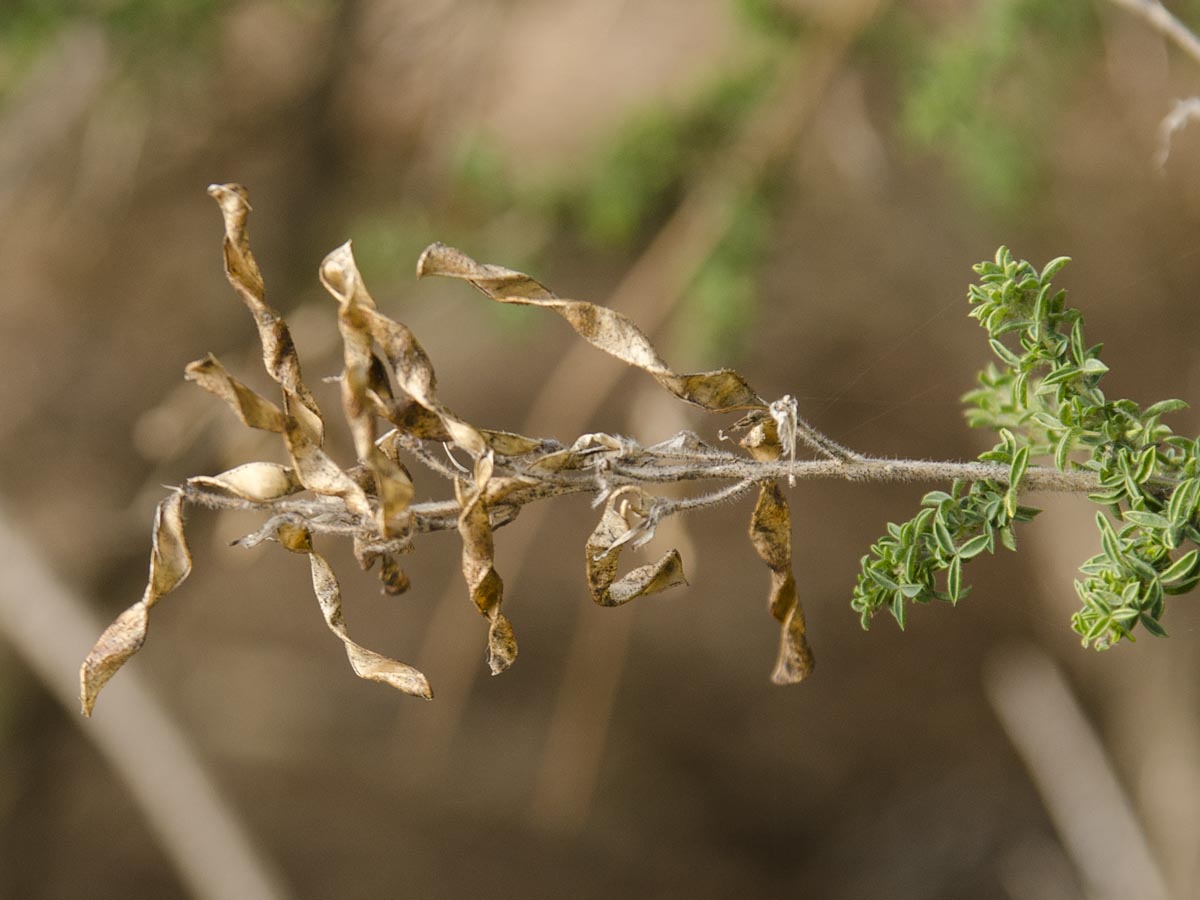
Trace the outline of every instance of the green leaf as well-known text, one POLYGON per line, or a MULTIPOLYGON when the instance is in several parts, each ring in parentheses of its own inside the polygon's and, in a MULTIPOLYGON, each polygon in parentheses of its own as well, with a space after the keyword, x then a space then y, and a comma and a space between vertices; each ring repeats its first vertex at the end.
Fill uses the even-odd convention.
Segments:
POLYGON ((1042 382, 1042 386, 1057 385, 1073 378, 1079 374, 1081 370, 1072 365, 1066 365, 1057 368, 1044 378, 1042 382))
POLYGON ((971 559, 987 548, 989 542, 987 534, 981 534, 965 542, 959 550, 956 559, 960 558, 966 560, 971 559))
POLYGON ((1153 474, 1157 460, 1157 452, 1156 447, 1152 445, 1145 448, 1137 458, 1132 475, 1135 481, 1139 484, 1145 483, 1150 477, 1153 474))
POLYGON ((1076 319, 1072 328, 1070 340, 1071 354, 1077 365, 1082 365, 1086 357, 1086 344, 1084 340, 1082 329, 1082 319, 1076 319))
POLYGON ((1167 515, 1173 525, 1181 527, 1187 524, 1195 512, 1197 501, 1200 497, 1200 479, 1193 478, 1182 482, 1175 488, 1168 504, 1167 515))
POLYGON ((864 570, 870 579, 886 590, 891 591, 896 591, 898 587, 897 583, 872 566, 868 566, 864 570))
POLYGON ((1001 342, 993 338, 989 340, 991 348, 997 357, 1006 365, 1012 368, 1019 368, 1021 360, 1001 342))
POLYGON ((952 537, 945 523, 940 518, 934 520, 934 535, 939 548, 946 557, 955 555, 955 548, 952 537))
POLYGON ((1183 400, 1177 399, 1167 399, 1153 404, 1144 411, 1143 416, 1147 418, 1170 412, 1181 411, 1189 408, 1189 404, 1183 400))
POLYGON ((1192 591, 1200 581, 1200 572, 1197 572, 1176 583, 1168 585, 1163 584, 1163 590, 1165 594, 1174 595, 1180 595, 1188 593, 1192 591))
POLYGON ((1018 503, 1018 495, 1020 482, 1024 475, 1028 465, 1030 450, 1028 446, 1023 446, 1015 454, 1010 468, 1009 479, 1009 485, 1005 495, 1004 502, 1005 511, 1010 519, 1016 514, 1018 503))
POLYGON ((1096 520, 1101 536, 1102 547, 1109 558, 1117 562, 1123 561, 1124 555, 1116 534, 1107 518, 1101 513, 1097 513, 1096 520))
POLYGON ((958 600, 962 597, 962 562, 961 557, 956 556, 952 561, 948 569, 947 584, 947 591, 952 604, 956 604, 958 600))
POLYGON ((1094 357, 1086 359, 1080 369, 1084 374, 1091 375, 1103 374, 1109 372, 1109 367, 1100 360, 1094 357))
POLYGON ((905 625, 906 609, 903 595, 897 592, 893 597, 890 606, 890 611, 898 624, 901 630, 905 630, 905 625))
POLYGON ((1200 554, 1200 550, 1193 549, 1177 559, 1166 569, 1161 572, 1158 577, 1161 583, 1165 585, 1171 585, 1182 580, 1192 573, 1200 554))
POLYGON ((1067 456, 1073 443, 1074 433, 1074 429, 1066 429, 1059 438, 1055 447, 1054 456, 1056 467, 1061 471, 1065 471, 1067 466, 1067 456))
POLYGON ((1070 258, 1065 256, 1060 256, 1052 260, 1045 265, 1042 270, 1039 278, 1040 282, 1044 285, 1058 273, 1066 264, 1070 262, 1070 258))
POLYGON ((1158 577, 1158 573, 1151 564, 1134 552, 1129 552, 1124 557, 1124 561, 1131 571, 1134 573, 1142 580, 1152 581, 1158 577))
POLYGON ((1016 547, 1015 534, 1011 526, 1004 526, 998 530, 1001 542, 1008 550, 1015 552, 1017 548, 1016 547))
POLYGON ((1016 490, 1028 467, 1030 452, 1029 446, 1022 446, 1014 455, 1009 474, 1009 492, 1015 494, 1016 490))
POLYGON ((1165 638, 1170 636, 1157 620, 1145 613, 1141 613, 1139 619, 1143 627, 1150 633, 1155 636, 1165 638))
POLYGON ((1122 517, 1126 521, 1144 528, 1165 529, 1169 528, 1171 523, 1167 518, 1161 515, 1143 511, 1127 510, 1122 512, 1122 517))
POLYGON ((1042 426, 1047 429, 1062 429, 1062 423, 1060 419, 1043 411, 1036 411, 1032 413, 1032 419, 1042 426))

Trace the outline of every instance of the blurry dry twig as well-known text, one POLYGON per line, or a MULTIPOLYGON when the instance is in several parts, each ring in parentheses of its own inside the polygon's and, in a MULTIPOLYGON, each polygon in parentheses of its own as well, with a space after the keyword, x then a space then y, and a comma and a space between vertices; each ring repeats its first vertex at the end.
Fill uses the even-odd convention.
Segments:
MULTIPOLYGON (((1184 51, 1196 63, 1200 64, 1200 38, 1157 0, 1111 0, 1114 4, 1127 10, 1141 18, 1151 27, 1184 51)), ((1159 124, 1158 149, 1155 155, 1155 162, 1158 168, 1164 168, 1169 157, 1172 140, 1176 133, 1188 124, 1200 117, 1200 97, 1194 97, 1176 102, 1172 109, 1159 124)))
MULTIPOLYGON (((85 731, 127 786, 135 803, 141 808, 152 834, 173 863, 192 896, 206 900, 283 900, 290 895, 277 871, 262 854, 197 757, 189 741, 135 671, 128 674, 109 699, 104 718, 85 731)), ((7 515, 0 513, 0 632, 5 635, 58 702, 69 709, 75 701, 70 680, 79 649, 92 639, 97 626, 84 600, 58 581, 36 550, 17 531, 7 515)))
POLYGON ((1111 0, 1114 4, 1127 10, 1145 20, 1149 25, 1184 51, 1196 62, 1200 64, 1200 39, 1157 0, 1111 0))
POLYGON ((1149 849, 1148 842, 1100 739, 1088 721, 1064 675, 1047 655, 1028 645, 993 655, 985 669, 985 686, 989 701, 1031 776, 1079 874, 1089 897, 1114 899, 1137 896, 1149 900, 1166 900, 1170 895, 1163 876, 1149 849))
MULTIPOLYGON (((282 390, 279 406, 239 382, 211 355, 187 366, 187 377, 223 400, 246 426, 281 434, 292 465, 254 461, 217 475, 190 478, 158 505, 149 578, 144 595, 103 633, 81 668, 81 704, 89 716, 101 688, 144 643, 151 608, 190 574, 191 558, 182 532, 185 505, 267 512, 265 526, 240 541, 248 546, 271 538, 309 557, 315 591, 328 626, 342 640, 355 674, 428 699, 432 693, 424 676, 414 668, 361 647, 346 632, 337 582, 311 538, 322 533, 350 537, 364 570, 377 563, 385 589, 398 593, 408 586, 397 559, 423 534, 454 529, 463 541, 463 571, 471 600, 487 622, 487 658, 494 675, 513 663, 518 649, 511 624, 502 611, 503 584, 494 567, 492 533, 533 502, 572 493, 590 493, 605 510, 585 549, 585 570, 594 601, 607 607, 684 583, 682 562, 675 550, 620 576, 616 565, 624 547, 639 548, 652 539, 659 521, 674 514, 725 503, 758 487, 759 499, 749 526, 753 545, 772 571, 770 610, 781 625, 781 647, 771 680, 781 684, 799 682, 812 671, 812 657, 790 564, 790 525, 786 501, 776 481, 818 477, 858 480, 1009 480, 1010 468, 991 464, 868 459, 841 447, 800 420, 791 397, 767 403, 740 374, 727 369, 690 374, 673 371, 631 320, 612 309, 558 297, 526 274, 475 261, 456 249, 434 243, 421 254, 417 273, 466 280, 494 302, 541 307, 561 315, 581 337, 598 349, 648 374, 675 397, 711 412, 741 414, 730 432, 741 432, 745 456, 711 446, 689 431, 649 448, 615 434, 585 434, 571 444, 474 427, 440 402, 432 363, 408 327, 382 314, 362 281, 348 243, 329 254, 320 267, 321 281, 337 302, 345 365, 341 380, 342 405, 359 460, 343 469, 322 448, 326 422, 305 382, 287 324, 266 302, 263 279, 250 248, 246 222, 250 208, 245 189, 236 184, 210 187, 224 215, 226 276, 255 319, 263 347, 264 366, 282 390), (453 483, 454 499, 415 504, 413 480, 401 459, 404 452, 453 483), (657 498, 647 489, 657 483, 727 481, 727 487, 681 499, 657 498), (433 458, 426 446, 453 447, 475 461, 471 470, 458 473, 433 458), (816 451, 820 459, 796 460, 800 442, 816 451), (393 427, 377 435, 380 418, 393 427)), ((1026 490, 1089 491, 1099 486, 1094 474, 1029 467, 1020 482, 1026 490)))

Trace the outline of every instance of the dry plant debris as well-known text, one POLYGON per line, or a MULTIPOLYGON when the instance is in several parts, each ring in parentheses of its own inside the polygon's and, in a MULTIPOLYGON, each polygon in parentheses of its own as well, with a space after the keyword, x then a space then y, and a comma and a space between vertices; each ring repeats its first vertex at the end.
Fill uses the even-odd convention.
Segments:
POLYGON ((674 549, 620 576, 622 550, 647 545, 665 517, 734 500, 759 488, 748 531, 753 547, 770 570, 769 610, 781 627, 780 649, 771 678, 777 684, 799 683, 814 670, 792 565, 790 515, 782 487, 803 478, 950 482, 950 489, 928 492, 911 522, 891 524, 865 557, 850 603, 864 626, 886 609, 903 629, 911 604, 957 602, 969 592, 961 570, 981 553, 1016 548, 1016 528, 1039 512, 1018 502, 1023 491, 1085 492, 1097 505, 1102 552, 1083 563, 1075 588, 1084 606, 1071 620, 1084 645, 1104 649, 1133 636, 1135 625, 1162 637, 1166 599, 1200 586, 1200 441, 1175 434, 1160 418, 1187 405, 1172 398, 1143 409, 1132 401, 1108 399, 1099 385, 1108 369, 1084 338, 1081 315, 1050 282, 1068 259, 1056 258, 1039 271, 1001 247, 993 261, 980 263, 967 298, 1001 367, 989 365, 965 399, 968 424, 995 431, 1000 441, 973 463, 870 458, 838 444, 802 418, 791 396, 768 402, 732 369, 680 374, 671 369, 632 320, 609 308, 557 296, 526 274, 475 261, 459 250, 435 242, 420 255, 416 274, 463 279, 495 302, 554 310, 590 345, 648 374, 677 398, 714 413, 741 415, 720 438, 738 435, 741 452, 710 445, 689 431, 650 447, 611 433, 584 434, 569 444, 470 425, 441 403, 433 364, 410 329, 382 313, 365 286, 348 243, 332 251, 319 266, 320 281, 335 300, 345 362, 340 381, 342 410, 353 439, 356 462, 343 468, 323 448, 327 422, 306 384, 286 322, 268 305, 245 225, 250 207, 244 187, 232 184, 209 187, 224 216, 224 271, 257 323, 265 369, 281 388, 278 406, 237 380, 211 355, 186 366, 186 377, 223 401, 245 426, 281 434, 291 465, 253 461, 219 474, 189 478, 160 503, 156 516, 149 579, 143 596, 104 632, 81 668, 81 703, 89 716, 101 688, 145 642, 150 608, 186 578, 192 566, 183 531, 185 505, 260 511, 267 517, 260 528, 234 543, 250 547, 269 539, 309 558, 315 592, 328 627, 342 640, 355 674, 419 697, 433 696, 425 676, 408 665, 368 650, 349 638, 336 577, 314 546, 315 536, 347 537, 363 570, 375 567, 385 592, 402 594, 410 585, 399 560, 424 533, 456 530, 462 542, 462 570, 470 599, 487 622, 486 659, 494 675, 513 665, 519 651, 495 563, 493 534, 529 504, 572 493, 589 493, 603 513, 584 547, 586 583, 596 604, 609 607, 686 584, 682 559, 674 549), (406 459, 453 483, 453 495, 444 500, 417 503, 406 459), (724 481, 721 488, 678 499, 655 495, 655 484, 724 481), (471 459, 472 466, 448 465, 442 451, 471 459), (814 455, 798 460, 801 445, 814 455))
POLYGON ((438 399, 434 366, 410 329, 380 311, 357 269, 349 242, 330 253, 320 265, 320 280, 338 304, 337 321, 345 352, 340 396, 358 460, 343 468, 323 450, 326 420, 304 379, 287 323, 266 301, 264 282, 251 248, 246 224, 251 205, 242 185, 210 186, 225 221, 224 262, 227 278, 252 315, 262 344, 264 367, 281 388, 278 406, 240 382, 211 354, 186 366, 186 377, 225 402, 244 425, 281 434, 292 465, 253 461, 214 476, 193 476, 161 502, 156 512, 149 578, 144 596, 107 627, 81 667, 81 711, 90 716, 101 688, 145 642, 151 607, 189 576, 191 559, 184 536, 184 507, 190 505, 263 511, 264 526, 236 542, 247 547, 269 539, 309 557, 315 594, 329 629, 341 639, 355 674, 418 697, 433 697, 427 678, 413 667, 366 649, 351 639, 344 622, 339 585, 326 559, 314 550, 314 534, 348 537, 364 570, 378 562, 381 584, 390 594, 405 591, 409 582, 398 561, 421 534, 456 529, 463 543, 462 569, 471 600, 488 622, 486 658, 493 675, 507 669, 518 656, 513 627, 503 611, 503 582, 494 565, 493 530, 511 521, 525 504, 567 493, 590 492, 604 511, 585 548, 585 577, 595 603, 610 607, 687 583, 677 550, 617 577, 622 548, 643 546, 665 515, 725 502, 761 484, 749 532, 754 546, 771 571, 770 611, 782 625, 781 649, 772 678, 776 683, 799 683, 814 668, 791 568, 788 504, 774 479, 795 474, 798 435, 836 465, 859 459, 797 418, 791 398, 769 404, 737 373, 727 369, 684 375, 671 370, 637 326, 622 314, 591 303, 560 298, 526 274, 478 262, 455 248, 433 243, 420 257, 416 272, 466 280, 495 302, 551 308, 593 346, 649 374, 676 397, 714 413, 743 413, 733 430, 742 431, 747 457, 714 448, 688 432, 648 449, 625 437, 588 433, 569 445, 476 427, 459 418, 438 399), (454 499, 414 505, 414 486, 402 455, 453 481, 454 499), (729 479, 732 485, 706 495, 676 501, 654 496, 643 485, 703 478, 729 479), (439 443, 474 459, 470 473, 458 472, 441 462, 439 443))

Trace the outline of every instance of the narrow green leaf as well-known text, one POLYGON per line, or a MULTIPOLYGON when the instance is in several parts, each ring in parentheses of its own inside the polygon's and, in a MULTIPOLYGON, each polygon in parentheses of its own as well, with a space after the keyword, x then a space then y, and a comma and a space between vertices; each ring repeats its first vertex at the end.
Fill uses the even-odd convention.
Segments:
POLYGON ((1042 382, 1042 386, 1047 386, 1058 385, 1075 377, 1080 374, 1080 369, 1072 365, 1066 365, 1057 368, 1044 378, 1042 382))
POLYGON ((1177 399, 1167 399, 1153 404, 1143 412, 1143 416, 1147 418, 1171 412, 1184 410, 1189 408, 1189 404, 1183 400, 1177 399))
POLYGON ((1157 451, 1156 447, 1152 445, 1145 448, 1139 455, 1136 460, 1133 473, 1134 480, 1139 484, 1144 484, 1150 477, 1153 474, 1157 460, 1157 451))
POLYGON ((1012 368, 1018 368, 1020 365, 1020 359, 1000 341, 994 338, 989 340, 989 344, 997 357, 1006 365, 1012 368))
POLYGON ((956 556, 952 561, 948 569, 947 582, 947 591, 952 604, 956 604, 962 595, 962 561, 960 557, 956 556))
POLYGON ((1001 542, 1009 551, 1016 552, 1016 547, 1015 534, 1011 526, 1004 526, 998 530, 1001 542))
POLYGON ((1048 429, 1058 429, 1062 428, 1062 423, 1059 418, 1042 411, 1034 411, 1030 417, 1040 425, 1048 429))
POLYGON ((1014 494, 1019 486, 1021 480, 1026 472, 1029 463, 1030 449, 1028 446, 1024 446, 1017 450, 1014 455, 1009 474, 1009 492, 1014 494))
POLYGON ((1077 365, 1082 365, 1086 357, 1086 346, 1083 335, 1082 328, 1082 319, 1076 319, 1073 325, 1070 338, 1071 354, 1077 365))
POLYGON ((1130 510, 1122 511, 1122 517, 1126 521, 1144 528, 1165 529, 1170 528, 1170 521, 1165 517, 1159 514, 1141 511, 1130 510))
POLYGON ((1061 471, 1065 471, 1067 467, 1067 457, 1073 443, 1074 433, 1074 429, 1066 429, 1059 438, 1055 446, 1054 457, 1056 467, 1061 471))
POLYGON ((895 591, 899 588, 896 582, 891 579, 874 567, 868 565, 864 570, 870 579, 886 590, 891 591, 895 591))
POLYGON ((1196 565, 1197 560, 1200 556, 1200 550, 1193 549, 1178 558, 1167 568, 1160 573, 1158 577, 1161 583, 1165 585, 1171 585, 1184 579, 1191 574, 1196 565))
POLYGON ((988 535, 982 534, 976 536, 965 542, 959 550, 956 558, 960 558, 966 560, 972 559, 988 547, 989 540, 988 535))
POLYGON ((1045 265, 1042 270, 1039 278, 1040 282, 1044 285, 1058 273, 1066 264, 1070 262, 1070 258, 1065 256, 1060 256, 1052 260, 1045 265))
POLYGON ((1200 479, 1193 478, 1182 482, 1175 488, 1168 504, 1167 515, 1174 526, 1181 527, 1187 524, 1195 512, 1197 501, 1200 496, 1200 479))
POLYGON ((1106 517, 1101 513, 1097 513, 1096 520, 1100 531, 1102 546, 1110 559, 1119 562, 1123 560, 1124 556, 1117 537, 1113 528, 1106 517))
POLYGON ((934 523, 934 534, 938 547, 946 557, 955 555, 955 548, 952 537, 945 523, 940 519, 936 519, 934 523))
POLYGON ((1142 580, 1152 581, 1158 577, 1158 573, 1153 566, 1134 552, 1129 552, 1124 557, 1124 561, 1130 570, 1142 580))
POLYGON ((1156 619, 1145 613, 1141 613, 1139 619, 1143 627, 1150 633, 1155 636, 1164 638, 1169 637, 1167 632, 1156 619))

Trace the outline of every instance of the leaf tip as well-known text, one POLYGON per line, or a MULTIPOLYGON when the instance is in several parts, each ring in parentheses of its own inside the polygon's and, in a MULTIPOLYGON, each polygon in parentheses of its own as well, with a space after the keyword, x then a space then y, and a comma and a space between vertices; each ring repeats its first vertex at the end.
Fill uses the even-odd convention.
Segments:
POLYGON ((446 245, 441 242, 434 242, 426 247, 419 256, 416 266, 416 275, 418 279, 431 275, 437 274, 435 259, 445 251, 446 245))
POLYGON ((215 183, 208 185, 206 193, 220 204, 223 209, 235 209, 243 207, 247 210, 251 209, 248 197, 248 191, 242 184, 232 182, 223 184, 215 183))

